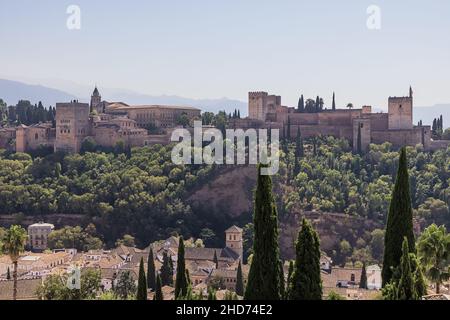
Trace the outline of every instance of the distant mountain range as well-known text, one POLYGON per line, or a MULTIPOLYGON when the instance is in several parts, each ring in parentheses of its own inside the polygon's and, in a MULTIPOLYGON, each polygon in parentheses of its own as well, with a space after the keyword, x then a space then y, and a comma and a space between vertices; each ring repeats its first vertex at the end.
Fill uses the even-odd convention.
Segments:
MULTIPOLYGON (((10 105, 14 105, 20 100, 29 100, 33 103, 37 103, 40 101, 46 106, 54 106, 56 102, 63 102, 77 99, 80 101, 88 102, 93 88, 86 86, 76 84, 69 81, 61 80, 49 80, 45 81, 45 85, 33 84, 28 84, 21 81, 16 81, 0 79, 0 97, 10 105)), ((100 88, 100 92, 105 100, 110 101, 121 101, 131 104, 156 104, 183 105, 197 107, 203 111, 207 111, 216 113, 222 110, 233 112, 235 108, 241 110, 241 115, 246 116, 248 109, 247 102, 225 98, 213 99, 196 99, 186 98, 174 95, 166 95, 156 96, 138 93, 130 90, 105 88, 100 88)), ((444 120, 444 126, 450 127, 450 104, 437 104, 439 105, 418 107, 414 107, 414 124, 421 120, 426 124, 432 124, 433 119, 439 117, 442 113, 444 120), (445 125, 448 118, 449 124, 445 125)))
POLYGON ((77 98, 73 95, 63 91, 39 85, 31 85, 20 82, 8 80, 0 79, 0 98, 10 105, 15 105, 20 100, 28 100, 34 104, 40 101, 47 107, 55 105, 55 102, 63 102, 75 99, 77 98))
MULTIPOLYGON (((33 104, 41 101, 46 107, 54 106, 56 102, 64 102, 76 99, 87 103, 94 88, 77 85, 67 81, 61 81, 61 89, 55 89, 56 85, 48 86, 28 84, 22 82, 0 79, 0 97, 10 105, 15 105, 20 100, 30 100, 33 104)), ((240 110, 242 115, 245 116, 247 112, 247 103, 242 101, 225 98, 215 99, 194 99, 171 95, 154 96, 135 92, 123 89, 100 88, 101 97, 108 101, 121 101, 130 104, 163 104, 172 105, 191 106, 199 108, 203 111, 216 112, 225 110, 228 112, 233 112, 235 108, 240 110)))

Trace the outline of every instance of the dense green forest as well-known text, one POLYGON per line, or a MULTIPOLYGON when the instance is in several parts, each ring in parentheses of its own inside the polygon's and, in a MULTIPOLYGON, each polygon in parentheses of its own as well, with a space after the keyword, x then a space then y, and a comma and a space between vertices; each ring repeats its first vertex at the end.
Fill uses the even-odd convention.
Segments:
MULTIPOLYGON (((206 185, 220 174, 226 174, 223 167, 202 165, 178 166, 171 162, 171 146, 160 145, 122 152, 101 152, 70 155, 52 154, 32 158, 29 154, 0 152, 0 213, 39 216, 57 213, 86 215, 87 223, 92 222, 95 227, 82 233, 91 237, 87 242, 99 246, 98 236, 107 246, 112 246, 125 235, 133 235, 138 246, 145 246, 151 241, 159 240, 175 233, 201 238, 206 245, 222 245, 223 229, 235 222, 242 226, 251 222, 251 214, 246 214, 239 218, 231 218, 226 210, 214 214, 200 207, 192 208, 186 199, 195 190, 206 185)), ((282 144, 280 172, 273 178, 280 218, 306 210, 345 213, 377 221, 384 226, 398 163, 398 153, 390 144, 372 145, 367 153, 361 155, 353 153, 347 141, 326 136, 304 141, 300 138, 282 144)), ((433 223, 450 225, 450 219, 448 207, 450 150, 440 150, 433 153, 410 147, 408 151, 412 199, 416 220, 426 225, 433 223)), ((251 226, 247 226, 246 231, 251 238, 251 226)))
MULTIPOLYGON (((373 219, 383 223, 386 217, 398 164, 398 150, 394 150, 389 142, 381 145, 371 145, 369 151, 361 155, 352 153, 351 148, 346 140, 336 139, 332 137, 316 138, 304 145, 304 155, 296 156, 295 142, 289 145, 288 152, 282 154, 280 174, 277 178, 283 185, 283 191, 281 196, 284 214, 304 210, 315 210, 327 212, 341 212, 373 219)), ((426 223, 450 224, 450 218, 448 210, 450 190, 449 183, 450 149, 444 149, 433 152, 424 152, 421 146, 407 148, 411 183, 411 193, 413 206, 417 214, 417 219, 426 221, 426 223)))

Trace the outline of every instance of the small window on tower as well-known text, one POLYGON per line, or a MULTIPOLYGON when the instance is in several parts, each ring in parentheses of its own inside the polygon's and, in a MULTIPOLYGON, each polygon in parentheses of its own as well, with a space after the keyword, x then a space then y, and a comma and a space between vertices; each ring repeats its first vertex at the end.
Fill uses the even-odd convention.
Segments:
POLYGON ((402 107, 402 105, 399 105, 400 110, 402 107))

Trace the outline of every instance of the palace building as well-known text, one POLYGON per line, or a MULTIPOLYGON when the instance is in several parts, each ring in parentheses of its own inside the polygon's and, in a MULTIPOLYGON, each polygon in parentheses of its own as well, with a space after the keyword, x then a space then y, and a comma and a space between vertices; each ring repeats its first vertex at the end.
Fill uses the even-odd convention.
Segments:
POLYGON ((170 136, 173 129, 187 122, 191 123, 195 119, 201 119, 201 110, 196 108, 184 106, 150 105, 142 105, 134 106, 121 102, 113 102, 103 101, 97 86, 92 93, 90 104, 73 101, 66 103, 56 103, 55 127, 50 123, 42 123, 29 126, 21 125, 15 128, 8 128, 0 129, 0 148, 14 149, 18 152, 25 152, 36 150, 41 147, 54 148, 54 151, 72 153, 80 152, 84 140, 90 138, 94 140, 96 144, 105 147, 113 147, 120 143, 127 147, 136 147, 154 144, 166 144, 170 142, 170 136))

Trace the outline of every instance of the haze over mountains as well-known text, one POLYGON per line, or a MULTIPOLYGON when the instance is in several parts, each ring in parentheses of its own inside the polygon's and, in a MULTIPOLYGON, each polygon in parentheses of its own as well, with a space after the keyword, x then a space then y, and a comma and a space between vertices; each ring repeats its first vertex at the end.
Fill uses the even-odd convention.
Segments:
MULTIPOLYGON (((93 88, 89 86, 76 84, 70 81, 56 79, 39 82, 31 80, 26 83, 23 81, 0 79, 0 97, 10 105, 15 104, 20 100, 29 100, 33 103, 37 103, 41 100, 45 107, 54 106, 56 102, 62 102, 77 99, 84 102, 89 102, 93 88)), ((182 97, 174 95, 152 95, 144 94, 125 89, 103 88, 99 88, 103 98, 108 101, 121 101, 131 104, 153 104, 184 105, 197 107, 204 111, 217 112, 223 110, 229 112, 233 112, 235 108, 240 110, 243 116, 247 116, 247 102, 225 98, 211 99, 195 99, 182 97)), ((416 106, 414 110, 414 124, 421 120, 426 124, 431 124, 434 118, 438 117, 442 114, 444 118, 444 126, 447 127, 445 123, 446 119, 450 119, 450 103, 431 106, 416 106)), ((379 107, 374 109, 382 111, 379 107)))
MULTIPOLYGON (((82 102, 89 102, 90 96, 93 90, 93 86, 85 86, 62 80, 47 80, 45 85, 28 84, 20 81, 16 81, 0 79, 0 98, 10 104, 15 104, 20 100, 29 100, 33 103, 42 102, 46 107, 50 106, 54 106, 56 102, 62 102, 76 99, 82 102)), ((198 99, 186 98, 174 95, 164 95, 156 96, 135 92, 130 90, 99 87, 102 98, 107 101, 121 101, 130 104, 162 104, 199 107, 202 111, 216 112, 223 110, 229 112, 233 112, 235 108, 241 110, 241 115, 246 115, 247 111, 247 103, 240 101, 226 98, 212 99, 198 99)))

